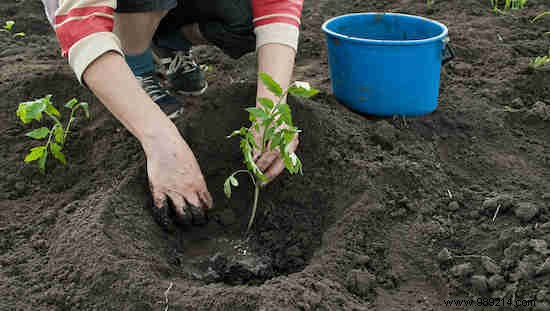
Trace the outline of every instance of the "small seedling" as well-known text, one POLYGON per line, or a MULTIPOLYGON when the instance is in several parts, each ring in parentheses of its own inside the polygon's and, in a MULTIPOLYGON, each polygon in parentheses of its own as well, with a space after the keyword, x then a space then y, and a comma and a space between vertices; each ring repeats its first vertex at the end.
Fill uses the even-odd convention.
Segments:
POLYGON ((252 212, 248 225, 248 231, 253 224, 258 205, 260 187, 268 180, 254 162, 253 153, 254 149, 260 154, 266 151, 278 150, 286 168, 291 174, 302 174, 302 163, 296 154, 289 149, 291 143, 300 130, 293 125, 290 107, 285 101, 288 94, 303 98, 309 98, 320 92, 310 87, 309 83, 303 82, 294 82, 285 90, 266 73, 260 73, 259 76, 261 81, 266 87, 277 99, 277 103, 267 98, 257 98, 258 106, 247 108, 251 124, 249 128, 243 127, 227 137, 241 136, 240 145, 247 170, 239 170, 234 172, 225 180, 224 189, 226 196, 230 199, 232 187, 240 186, 236 176, 241 173, 248 173, 255 188, 252 212), (254 136, 260 134, 261 137, 254 136))
POLYGON ((427 0, 426 4, 428 9, 431 9, 434 2, 434 0, 427 0))
POLYGON ((540 69, 545 66, 550 64, 550 48, 548 51, 548 55, 536 57, 536 58, 530 61, 529 66, 530 68, 535 69, 535 70, 540 69))
MULTIPOLYGON (((533 23, 534 23, 543 17, 547 15, 550 15, 550 11, 545 11, 547 12, 544 12, 538 15, 530 21, 533 23)), ((545 34, 550 35, 550 31, 546 32, 545 33, 545 34)))
MULTIPOLYGON (((548 51, 548 55, 540 56, 530 61, 529 66, 531 68, 536 70, 549 64, 550 64, 550 48, 548 51)), ((547 15, 550 15, 550 11, 546 11, 538 15, 534 18, 533 18, 531 22, 534 23, 540 19, 547 15)), ((550 35, 550 31, 545 33, 546 35, 550 35)))
POLYGON ((504 0, 504 3, 502 8, 501 8, 499 0, 491 0, 491 5, 493 9, 493 12, 500 14, 505 14, 506 11, 510 9, 522 9, 525 7, 527 0, 504 0))
POLYGON ((53 157, 63 164, 68 163, 62 150, 67 140, 67 135, 69 134, 71 125, 76 119, 75 113, 79 110, 83 110, 85 116, 88 120, 90 118, 88 104, 84 102, 79 102, 74 98, 69 101, 64 106, 70 110, 69 120, 64 128, 60 120, 62 114, 55 107, 51 101, 52 95, 48 95, 43 98, 28 102, 20 103, 17 111, 17 115, 25 125, 35 120, 41 122, 43 114, 47 115, 54 123, 51 128, 41 127, 25 134, 27 136, 37 140, 43 140, 47 138, 46 144, 32 148, 23 161, 28 162, 38 161, 39 170, 45 174, 47 159, 50 151, 53 157))
POLYGON ((15 21, 9 20, 11 21, 6 21, 5 24, 1 30, 0 28, 0 32, 5 32, 12 35, 13 38, 22 37, 26 36, 24 32, 19 32, 12 34, 12 31, 15 24, 15 21))

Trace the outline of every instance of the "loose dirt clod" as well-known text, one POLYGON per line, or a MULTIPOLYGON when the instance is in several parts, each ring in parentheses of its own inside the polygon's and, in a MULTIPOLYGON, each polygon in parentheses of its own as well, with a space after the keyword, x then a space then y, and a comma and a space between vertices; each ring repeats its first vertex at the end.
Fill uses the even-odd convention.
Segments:
POLYGON ((369 272, 364 270, 354 269, 349 272, 346 279, 347 286, 350 291, 359 296, 363 297, 368 295, 371 290, 375 287, 376 283, 376 276, 369 272))
POLYGON ((456 277, 465 278, 474 273, 474 269, 472 264, 470 263, 465 263, 457 265, 456 265, 452 267, 450 271, 451 271, 452 275, 456 277))
POLYGON ((536 311, 550 311, 550 304, 546 302, 539 302, 541 303, 537 303, 533 310, 536 311))
POLYGON ((519 202, 517 206, 514 211, 514 214, 523 221, 527 222, 533 219, 539 212, 540 208, 534 204, 527 202, 519 202))
POLYGON ((358 265, 367 267, 366 266, 369 264, 370 260, 370 256, 366 255, 360 255, 356 257, 355 262, 358 265))
POLYGON ((491 258, 487 256, 483 256, 481 259, 481 263, 486 272, 487 272, 490 274, 496 274, 500 273, 501 269, 500 266, 495 263, 491 258))
POLYGON ((537 239, 531 239, 529 242, 529 246, 531 247, 538 253, 545 255, 549 253, 547 242, 545 240, 537 239))
POLYGON ((456 211, 460 209, 460 205, 457 201, 453 201, 448 204, 448 209, 451 211, 456 211))
POLYGON ((540 267, 537 268, 536 274, 539 275, 545 275, 550 273, 550 257, 548 257, 540 267))
POLYGON ((481 294, 486 294, 488 291, 488 282, 486 277, 482 275, 476 275, 472 276, 471 281, 472 287, 476 293, 481 294))
POLYGON ((489 287, 491 290, 495 290, 504 288, 505 282, 505 281, 504 277, 498 274, 495 274, 489 278, 487 282, 489 287))
POLYGON ((452 261, 453 257, 451 253, 447 248, 443 248, 438 254, 437 258, 440 263, 447 263, 451 261, 452 261))
POLYGON ((380 145, 383 149, 393 149, 395 142, 396 137, 398 132, 393 125, 391 125, 388 121, 383 120, 376 123, 372 137, 373 142, 380 145))

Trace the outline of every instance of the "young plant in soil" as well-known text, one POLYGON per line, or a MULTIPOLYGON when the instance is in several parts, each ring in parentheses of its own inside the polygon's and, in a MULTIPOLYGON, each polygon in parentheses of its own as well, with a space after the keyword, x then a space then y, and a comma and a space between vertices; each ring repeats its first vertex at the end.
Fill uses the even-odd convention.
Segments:
MULTIPOLYGON (((549 64, 550 64, 550 49, 549 47, 548 54, 543 56, 537 57, 529 62, 529 67, 536 70, 549 64)), ((533 18, 531 22, 534 23, 543 17, 547 15, 550 15, 550 11, 546 11, 538 15, 534 18, 533 18)), ((546 35, 550 35, 550 31, 545 33, 546 35)))
POLYGON ((524 8, 527 1, 528 0, 504 0, 502 10, 500 7, 500 1, 498 0, 491 0, 491 5, 493 9, 493 12, 500 14, 505 14, 506 11, 510 9, 522 9, 524 8))
POLYGON ((249 175, 255 188, 251 216, 247 225, 249 231, 254 221, 258 205, 261 185, 266 182, 267 178, 254 162, 253 151, 255 150, 260 154, 267 151, 277 150, 287 170, 292 174, 302 173, 302 164, 297 155, 289 150, 290 143, 300 131, 293 123, 290 107, 285 101, 288 94, 303 98, 309 98, 316 95, 319 91, 310 87, 308 82, 294 82, 285 90, 266 73, 260 73, 259 76, 261 81, 272 94, 277 98, 276 102, 266 98, 257 98, 259 106, 247 108, 252 126, 240 128, 227 137, 241 136, 240 146, 247 169, 235 171, 224 181, 224 192, 230 199, 232 187, 236 187, 240 185, 236 178, 237 174, 245 173, 249 175), (257 138, 254 133, 258 133, 262 136, 257 138))
POLYGON ((38 161, 39 170, 45 174, 47 158, 50 151, 53 157, 63 164, 67 163, 66 158, 62 151, 68 137, 71 126, 76 119, 76 112, 81 109, 88 120, 90 116, 87 102, 79 102, 74 98, 69 101, 65 104, 66 108, 70 109, 70 116, 65 127, 60 121, 61 113, 55 107, 51 101, 52 95, 48 95, 43 98, 28 102, 20 103, 17 111, 17 115, 24 124, 30 123, 34 120, 41 122, 44 114, 50 118, 54 123, 51 128, 43 127, 39 128, 25 134, 36 140, 43 140, 47 139, 45 144, 40 146, 31 148, 24 160, 26 162, 38 161))
POLYGON ((545 66, 550 64, 550 48, 547 55, 541 56, 535 58, 530 61, 528 66, 533 69, 536 70, 540 69, 545 66))
MULTIPOLYGON (((15 21, 13 21, 9 20, 11 21, 6 21, 2 29, 0 29, 0 32, 4 32, 10 34, 12 34, 12 31, 15 24, 15 21)), ((22 32, 17 32, 12 35, 13 38, 22 37, 24 37, 26 33, 22 32)))

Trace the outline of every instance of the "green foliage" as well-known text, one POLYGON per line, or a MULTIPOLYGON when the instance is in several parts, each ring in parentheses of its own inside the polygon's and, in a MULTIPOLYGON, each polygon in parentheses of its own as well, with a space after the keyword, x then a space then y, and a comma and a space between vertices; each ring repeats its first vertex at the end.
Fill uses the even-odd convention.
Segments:
POLYGON ((531 68, 535 70, 541 69, 541 68, 546 66, 550 64, 550 48, 548 51, 548 55, 540 56, 530 61, 529 66, 531 68))
MULTIPOLYGON (((550 50, 549 48, 548 53, 548 54, 543 56, 537 57, 529 62, 529 67, 536 70, 546 66, 550 64, 550 50)), ((546 11, 538 15, 534 18, 533 18, 531 22, 534 23, 541 19, 542 18, 547 15, 550 15, 550 11, 546 11)), ((545 33, 546 35, 550 35, 550 31, 545 33)))
POLYGON ((550 15, 550 11, 545 11, 547 12, 542 12, 542 13, 533 18, 531 22, 533 23, 537 21, 543 17, 547 15, 550 15))
POLYGON ((502 6, 500 0, 491 0, 491 5, 495 13, 504 14, 505 14, 507 10, 511 9, 515 9, 515 10, 524 8, 527 2, 527 0, 503 0, 502 6))
POLYGON ((302 174, 302 163, 296 154, 290 148, 292 142, 300 131, 293 123, 291 109, 285 101, 288 94, 306 99, 315 95, 320 91, 311 88, 307 82, 294 82, 285 90, 266 73, 259 73, 259 78, 263 85, 277 98, 277 102, 267 98, 257 98, 258 106, 247 108, 251 124, 249 128, 243 127, 231 133, 228 138, 239 136, 241 149, 247 170, 239 170, 230 175, 224 182, 224 191, 227 197, 231 197, 231 188, 239 185, 236 176, 240 173, 249 173, 255 188, 254 201, 252 209, 252 215, 249 221, 248 228, 252 226, 257 208, 260 186, 267 181, 266 176, 257 166, 254 160, 254 152, 261 155, 265 152, 277 150, 287 170, 292 174, 302 174))
POLYGON ((13 38, 21 37, 25 37, 25 33, 23 32, 12 33, 13 28, 15 24, 15 21, 9 20, 10 21, 6 21, 0 32, 4 32, 12 35, 13 38))
POLYGON ((427 0, 426 4, 428 9, 432 9, 431 8, 434 2, 434 0, 427 0))
POLYGON ((42 98, 28 102, 20 103, 16 113, 22 122, 26 124, 36 121, 41 122, 44 115, 48 116, 53 122, 52 128, 42 127, 38 128, 27 133, 25 135, 36 140, 43 140, 47 138, 47 142, 43 145, 31 148, 24 160, 26 162, 38 161, 38 166, 41 172, 45 173, 48 155, 50 151, 54 158, 63 164, 67 163, 66 158, 62 151, 67 138, 71 125, 76 119, 75 113, 79 110, 83 111, 86 118, 89 119, 89 113, 88 104, 74 99, 71 100, 65 104, 66 108, 70 109, 70 116, 65 128, 59 119, 63 116, 51 101, 51 94, 42 98))

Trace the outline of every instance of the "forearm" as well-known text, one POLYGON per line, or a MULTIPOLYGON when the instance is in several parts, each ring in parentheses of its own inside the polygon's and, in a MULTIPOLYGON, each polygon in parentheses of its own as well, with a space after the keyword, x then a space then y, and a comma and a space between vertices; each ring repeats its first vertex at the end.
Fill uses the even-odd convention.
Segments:
MULTIPOLYGON (((264 45, 258 49, 257 53, 258 57, 258 68, 259 72, 264 72, 268 74, 285 90, 289 85, 291 80, 294 67, 296 53, 294 49, 287 45, 273 43, 264 45)), ((258 82, 257 97, 263 97, 275 100, 276 98, 259 80, 258 82)))
POLYGON ((141 143, 146 151, 151 144, 159 137, 178 139, 180 137, 177 130, 173 124, 142 89, 128 67, 122 56, 117 53, 109 52, 96 59, 86 70, 83 75, 84 81, 97 97, 113 114, 141 143))

